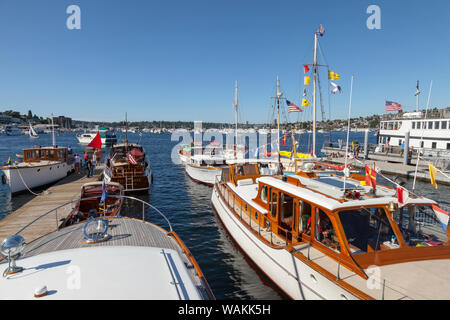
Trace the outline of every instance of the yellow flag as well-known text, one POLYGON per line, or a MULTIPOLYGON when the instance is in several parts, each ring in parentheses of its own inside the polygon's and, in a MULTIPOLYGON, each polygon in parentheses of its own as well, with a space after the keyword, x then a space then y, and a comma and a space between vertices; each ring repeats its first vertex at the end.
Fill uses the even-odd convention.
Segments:
POLYGON ((328 79, 331 80, 339 80, 340 78, 340 74, 338 73, 332 72, 334 71, 329 70, 328 73, 328 79))
POLYGON ((302 106, 306 107, 309 106, 309 103, 307 99, 303 98, 302 101, 302 106))
POLYGON ((309 76, 305 76, 304 79, 304 85, 309 85, 310 83, 310 77, 309 76))
POLYGON ((9 157, 8 160, 7 165, 10 165, 11 163, 11 157, 9 157))
POLYGON ((430 163, 429 164, 429 170, 431 183, 435 188, 436 189, 438 188, 435 178, 436 173, 437 169, 430 163))

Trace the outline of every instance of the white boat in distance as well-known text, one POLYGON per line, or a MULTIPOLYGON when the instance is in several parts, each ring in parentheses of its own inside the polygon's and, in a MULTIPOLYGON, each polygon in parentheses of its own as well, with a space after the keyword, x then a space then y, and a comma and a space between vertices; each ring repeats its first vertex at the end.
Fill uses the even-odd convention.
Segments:
MULTIPOLYGON (((150 213, 142 213, 142 219, 119 217, 92 218, 66 227, 55 225, 56 230, 28 243, 21 235, 26 227, 14 235, 4 240, 1 245, 1 252, 5 259, 0 264, 0 269, 3 274, 0 278, 0 299, 38 300, 200 300, 215 299, 213 294, 199 266, 187 247, 173 230, 168 219, 154 207, 144 201, 130 197, 110 195, 109 197, 119 197, 129 202, 133 201, 147 211, 154 210, 168 223, 168 231, 149 221, 150 213)), ((57 223, 62 211, 70 212, 77 200, 44 213, 49 216, 54 215, 57 223)))
POLYGON ((29 133, 28 131, 30 138, 34 139, 39 138, 39 136, 34 129, 31 124, 30 122, 29 127, 30 125, 29 129, 29 133))
POLYGON ((100 134, 102 145, 111 145, 117 142, 117 139, 115 133, 111 131, 107 128, 99 128, 98 130, 94 130, 90 132, 85 132, 76 136, 80 144, 87 145, 93 140, 97 133, 98 131, 100 134))

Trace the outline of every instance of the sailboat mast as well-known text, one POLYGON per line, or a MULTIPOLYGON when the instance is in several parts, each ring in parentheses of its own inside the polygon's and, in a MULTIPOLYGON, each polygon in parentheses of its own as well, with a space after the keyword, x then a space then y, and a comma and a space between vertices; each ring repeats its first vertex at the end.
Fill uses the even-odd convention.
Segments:
POLYGON ((54 129, 53 114, 52 112, 51 116, 52 116, 51 120, 52 124, 52 139, 53 147, 57 146, 56 145, 55 138, 54 129))
POLYGON ((278 141, 278 162, 280 162, 280 112, 279 101, 282 94, 280 93, 279 88, 279 79, 277 75, 277 92, 276 96, 277 102, 277 123, 278 141))
POLYGON ((317 69, 317 50, 318 36, 316 31, 315 35, 314 46, 314 62, 313 66, 314 70, 314 74, 313 93, 313 141, 312 152, 312 156, 315 157, 316 153, 316 89, 317 69))
POLYGON ((126 115, 126 120, 125 118, 126 126, 126 150, 128 150, 128 129, 127 116, 127 112, 126 115))
POLYGON ((238 136, 238 86, 237 81, 236 79, 235 86, 235 99, 234 103, 235 109, 235 156, 237 159, 237 154, 238 136))

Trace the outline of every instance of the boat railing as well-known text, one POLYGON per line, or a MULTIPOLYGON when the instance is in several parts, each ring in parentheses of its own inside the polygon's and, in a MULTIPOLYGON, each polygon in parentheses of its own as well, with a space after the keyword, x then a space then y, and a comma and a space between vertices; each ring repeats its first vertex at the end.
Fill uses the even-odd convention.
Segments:
MULTIPOLYGON (((48 225, 53 218, 48 218, 54 216, 55 226, 54 231, 60 230, 61 226, 67 217, 77 208, 77 204, 82 200, 94 199, 101 198, 101 194, 97 196, 95 196, 84 198, 79 198, 75 200, 62 204, 48 211, 36 218, 32 221, 20 229, 16 234, 16 235, 21 233, 25 230, 39 221, 45 220, 45 224, 48 225)), ((142 205, 141 218, 142 221, 146 221, 146 217, 148 217, 149 212, 148 208, 153 210, 164 219, 168 226, 170 232, 174 231, 168 218, 158 209, 149 203, 137 198, 123 195, 108 195, 107 198, 116 198, 127 199, 138 202, 142 205)), ((123 211, 123 207, 121 211, 123 211)))
POLYGON ((240 220, 248 224, 249 228, 261 237, 263 231, 270 232, 270 239, 265 239, 273 246, 281 247, 284 245, 288 246, 293 237, 292 229, 286 229, 278 224, 276 230, 284 232, 284 240, 274 232, 273 225, 267 214, 262 213, 255 208, 238 195, 235 192, 231 198, 229 194, 232 192, 224 182, 222 176, 216 175, 216 185, 220 189, 218 192, 229 208, 238 216, 240 220), (275 239, 279 239, 283 240, 283 245, 278 241, 275 241, 275 239), (264 221, 266 221, 266 225, 264 227, 264 221))

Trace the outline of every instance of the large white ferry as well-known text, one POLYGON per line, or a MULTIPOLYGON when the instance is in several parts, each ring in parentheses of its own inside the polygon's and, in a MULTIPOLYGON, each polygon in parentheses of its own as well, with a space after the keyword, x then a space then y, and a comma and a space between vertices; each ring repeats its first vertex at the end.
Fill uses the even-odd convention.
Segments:
POLYGON ((405 141, 405 136, 409 131, 409 146, 415 149, 423 148, 427 149, 444 150, 450 150, 450 117, 434 118, 426 119, 421 111, 417 112, 405 113, 401 118, 383 121, 380 122, 379 145, 387 147, 401 146, 405 141))

